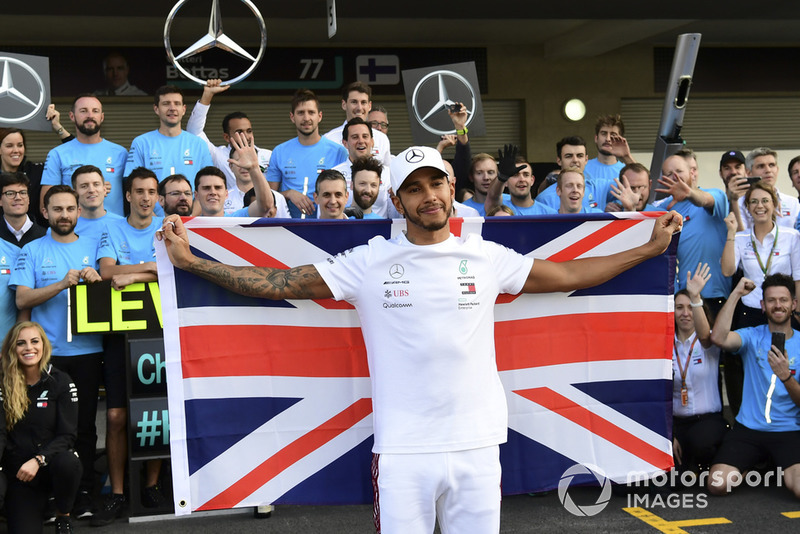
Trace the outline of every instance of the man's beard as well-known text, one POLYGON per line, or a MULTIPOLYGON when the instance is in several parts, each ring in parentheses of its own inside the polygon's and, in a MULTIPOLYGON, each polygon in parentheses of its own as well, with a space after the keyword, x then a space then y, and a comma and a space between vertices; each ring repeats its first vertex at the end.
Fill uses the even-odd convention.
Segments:
POLYGON ((86 121, 82 124, 77 124, 76 127, 78 131, 85 135, 90 136, 99 133, 101 127, 101 123, 94 122, 94 126, 90 127, 86 127, 86 121))
POLYGON ((70 220, 70 226, 66 229, 59 226, 59 223, 63 221, 58 220, 54 222, 56 223, 51 223, 50 225, 52 232, 56 233, 57 235, 64 236, 70 235, 74 230, 76 223, 70 220))
POLYGON ((358 206, 363 210, 369 209, 373 206, 377 199, 377 193, 371 196, 369 201, 364 200, 361 195, 355 195, 353 199, 358 206))

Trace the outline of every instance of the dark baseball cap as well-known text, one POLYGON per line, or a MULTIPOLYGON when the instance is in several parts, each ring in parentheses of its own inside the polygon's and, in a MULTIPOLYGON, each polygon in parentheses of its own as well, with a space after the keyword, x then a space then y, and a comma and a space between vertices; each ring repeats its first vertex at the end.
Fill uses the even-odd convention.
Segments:
POLYGON ((723 154, 720 161, 720 168, 725 164, 731 160, 735 160, 743 164, 746 162, 745 157, 740 151, 736 150, 732 150, 724 153, 723 154))

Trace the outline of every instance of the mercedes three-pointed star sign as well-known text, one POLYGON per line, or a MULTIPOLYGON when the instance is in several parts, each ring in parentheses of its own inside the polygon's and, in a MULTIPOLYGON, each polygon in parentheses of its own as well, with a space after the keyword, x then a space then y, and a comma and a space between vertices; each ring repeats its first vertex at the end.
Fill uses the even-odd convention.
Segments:
POLYGON ((416 118, 420 125, 430 132, 439 135, 452 134, 455 130, 442 130, 427 123, 428 119, 439 113, 447 111, 448 107, 456 103, 449 96, 445 82, 445 77, 452 78, 466 89, 470 96, 470 102, 461 102, 465 105, 468 116, 467 125, 473 120, 476 103, 476 94, 468 80, 458 73, 447 70, 438 70, 425 75, 417 84, 412 95, 412 106, 416 118), (418 102, 420 93, 427 90, 425 86, 427 81, 436 77, 436 101, 422 117, 418 102))
POLYGON ((256 18, 259 26, 261 37, 259 52, 255 57, 225 34, 223 30, 221 12, 219 0, 212 0, 211 12, 209 21, 208 32, 180 54, 175 57, 170 42, 170 31, 172 23, 178 11, 188 0, 179 0, 171 10, 166 21, 164 31, 164 43, 168 57, 175 67, 185 76, 201 85, 205 85, 206 81, 196 77, 186 70, 180 63, 181 59, 187 58, 213 48, 218 48, 227 52, 241 57, 251 62, 250 66, 244 73, 224 82, 231 85, 246 78, 257 67, 264 55, 266 48, 267 34, 264 19, 255 5, 249 0, 241 0, 251 11, 256 18))
POLYGON ((11 99, 31 107, 30 111, 19 116, 10 117, 0 116, 0 122, 13 124, 25 122, 37 114, 44 107, 45 88, 43 82, 34 69, 19 59, 4 56, 0 56, 0 63, 2 63, 2 82, 0 82, 0 99, 11 99), (12 76, 10 68, 12 64, 17 65, 26 71, 34 80, 38 86, 38 94, 35 101, 18 89, 15 85, 12 76))

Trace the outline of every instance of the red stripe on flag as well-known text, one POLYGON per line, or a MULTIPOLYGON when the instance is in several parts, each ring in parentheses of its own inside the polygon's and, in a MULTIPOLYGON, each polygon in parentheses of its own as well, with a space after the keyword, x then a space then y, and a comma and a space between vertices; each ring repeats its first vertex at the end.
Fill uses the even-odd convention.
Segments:
POLYGON ((547 388, 533 388, 525 390, 516 390, 515 393, 552 411, 588 430, 592 433, 608 441, 660 469, 667 469, 673 466, 672 456, 666 452, 641 439, 567 398, 547 388))
POLYGON ((461 236, 462 232, 463 218, 457 217, 450 217, 449 222, 450 232, 456 236, 461 236))
POLYGON ((329 442, 369 415, 372 411, 371 399, 360 399, 346 409, 313 430, 305 434, 270 457, 238 481, 219 494, 202 505, 196 510, 224 509, 232 508, 289 467, 329 442))
POLYGON ((613 237, 642 222, 641 220, 617 220, 602 227, 588 236, 552 255, 547 259, 551 261, 560 262, 574 259, 578 257, 613 237))
POLYGON ((239 256, 244 260, 256 266, 261 266, 285 269, 289 267, 247 242, 229 232, 223 228, 193 228, 192 231, 239 256))
POLYGON ((672 341, 674 326, 674 314, 669 312, 606 312, 545 317, 513 321, 495 322, 495 338, 498 370, 504 371, 579 362, 636 359, 671 359, 672 341))
MULTIPOLYGON (((194 228, 192 231, 224 248, 230 252, 237 255, 254 266, 275 268, 282 269, 287 269, 290 267, 238 237, 232 234, 223 228, 194 228)), ((316 299, 313 301, 326 309, 354 309, 354 307, 345 301, 336 301, 332 299, 316 299)))
POLYGON ((181 327, 180 333, 182 369, 184 378, 238 376, 356 377, 369 377, 366 353, 360 328, 294 327, 267 325, 205 325, 181 327))

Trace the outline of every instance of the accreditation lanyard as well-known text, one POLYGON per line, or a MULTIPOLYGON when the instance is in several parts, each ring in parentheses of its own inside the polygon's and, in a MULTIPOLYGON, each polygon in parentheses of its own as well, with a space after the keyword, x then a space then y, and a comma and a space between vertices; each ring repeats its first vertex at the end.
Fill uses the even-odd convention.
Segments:
POLYGON ((679 355, 676 341, 673 342, 674 348, 674 353, 677 361, 681 379, 681 405, 685 407, 688 405, 688 389, 686 385, 686 377, 688 370, 689 363, 690 363, 694 347, 698 339, 695 332, 695 337, 691 344, 688 352, 686 356, 685 364, 681 364, 681 360, 679 355))
POLYGON ((766 276, 770 268, 773 257, 774 252, 777 245, 779 233, 779 226, 773 223, 775 227, 775 235, 772 247, 770 251, 766 266, 765 267, 759 255, 753 231, 751 231, 751 242, 755 256, 761 269, 765 276, 766 276))

